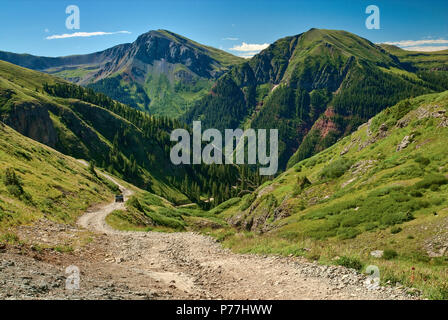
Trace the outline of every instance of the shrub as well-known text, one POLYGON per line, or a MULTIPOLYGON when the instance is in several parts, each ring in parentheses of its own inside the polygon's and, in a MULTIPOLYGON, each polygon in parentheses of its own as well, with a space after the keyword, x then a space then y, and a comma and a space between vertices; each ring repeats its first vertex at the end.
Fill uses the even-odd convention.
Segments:
POLYGON ((294 187, 294 189, 293 196, 295 197, 300 194, 300 192, 304 190, 304 189, 312 184, 306 176, 299 176, 297 179, 297 183, 294 187))
POLYGON ((95 165, 94 161, 90 161, 89 163, 89 167, 88 169, 90 173, 96 177, 98 177, 95 169, 95 165))
POLYGON ((297 180, 297 184, 300 190, 302 190, 311 185, 312 184, 306 176, 299 176, 297 180))
POLYGON ((216 207, 211 210, 210 209, 210 213, 216 215, 221 213, 225 210, 240 202, 241 198, 237 197, 233 198, 232 198, 220 204, 216 207))
POLYGON ((18 197, 22 194, 23 194, 23 190, 22 183, 17 176, 13 168, 8 168, 5 170, 4 183, 8 190, 11 194, 18 197))
POLYGON ((134 208, 143 213, 144 211, 143 207, 139 200, 136 196, 132 196, 127 202, 127 205, 130 206, 134 207, 134 208))
POLYGON ((336 263, 341 266, 343 266, 347 268, 356 269, 354 270, 360 271, 361 270, 363 265, 362 264, 360 260, 354 257, 350 257, 342 256, 336 260, 336 263))
POLYGON ((153 221, 155 225, 160 226, 162 226, 178 230, 184 230, 185 228, 185 222, 182 220, 177 219, 160 214, 154 211, 148 211, 144 213, 153 221))
POLYGON ((13 244, 21 243, 19 238, 16 234, 12 233, 7 233, 0 235, 0 243, 13 244))
POLYGON ((427 158, 424 157, 420 155, 416 157, 414 161, 418 163, 423 166, 425 166, 429 165, 431 161, 427 158))
POLYGON ((370 222, 366 224, 364 228, 366 230, 364 231, 369 231, 374 230, 377 226, 374 222, 370 222))
POLYGON ((97 176, 101 181, 109 190, 115 194, 120 194, 121 192, 118 186, 114 183, 108 179, 102 176, 97 176))
POLYGON ((384 249, 383 258, 386 260, 391 260, 397 257, 398 255, 398 253, 394 250, 390 249, 386 249, 385 251, 384 249))
POLYGON ((22 190, 21 186, 13 185, 8 185, 7 188, 8 192, 12 195, 18 198, 23 194, 23 188, 22 190))
POLYGON ((352 239, 354 238, 361 233, 361 231, 355 228, 346 228, 339 232, 338 235, 339 239, 344 240, 348 239, 352 239))
POLYGON ((423 197, 423 193, 419 192, 421 191, 415 190, 411 190, 410 195, 413 197, 419 198, 423 197))
POLYGON ((392 234, 396 234, 402 231, 402 228, 400 227, 393 227, 392 229, 391 227, 391 232, 392 234))
POLYGON ((240 207, 240 210, 244 211, 244 210, 248 209, 253 202, 256 198, 257 197, 257 193, 250 193, 252 194, 245 195, 242 199, 242 203, 240 207))
POLYGON ((447 184, 448 184, 448 180, 445 176, 438 174, 434 174, 426 176, 423 180, 422 180, 414 184, 415 189, 427 189, 432 187, 433 186, 441 186, 447 184))
POLYGON ((342 157, 342 158, 339 159, 332 162, 322 170, 321 175, 322 178, 333 179, 338 178, 345 174, 346 171, 353 165, 353 161, 342 157))

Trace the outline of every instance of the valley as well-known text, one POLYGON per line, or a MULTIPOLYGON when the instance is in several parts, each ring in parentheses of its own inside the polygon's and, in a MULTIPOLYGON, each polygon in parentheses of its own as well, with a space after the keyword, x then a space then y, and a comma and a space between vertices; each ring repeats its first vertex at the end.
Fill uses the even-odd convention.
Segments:
MULTIPOLYGON (((211 238, 193 232, 183 233, 142 232, 118 231, 107 225, 105 219, 113 210, 122 209, 124 204, 112 203, 92 208, 78 220, 78 225, 84 229, 42 221, 31 227, 20 228, 20 238, 26 236, 34 242, 58 242, 80 233, 89 232, 89 242, 68 255, 43 249, 29 249, 27 243, 21 246, 22 251, 33 250, 32 258, 14 253, 18 248, 8 251, 13 253, 2 254, 0 283, 6 284, 11 273, 16 278, 19 269, 24 280, 0 288, 0 298, 41 299, 241 299, 376 299, 413 299, 402 288, 383 288, 374 292, 364 288, 365 277, 343 267, 324 267, 308 262, 304 259, 235 254, 223 249, 211 238), (64 267, 70 264, 81 269, 80 290, 65 291, 63 281, 64 267)), ((131 196, 134 191, 123 189, 125 196, 131 196)), ((117 182, 108 176, 113 183, 117 182)))
POLYGON ((448 174, 446 142, 448 138, 448 88, 447 51, 417 53, 389 45, 378 45, 347 31, 314 29, 278 40, 251 58, 244 59, 165 30, 149 31, 135 41, 89 55, 49 58, 0 52, 0 296, 4 299, 441 299, 448 299, 448 206, 448 174), (261 177, 258 166, 215 164, 174 165, 170 158, 170 133, 179 128, 190 134, 193 121, 201 121, 204 129, 279 129, 279 173, 261 177), (73 264, 81 269, 81 291, 65 290, 65 268, 73 264), (366 267, 378 266, 381 286, 376 291, 366 288, 366 267), (113 202, 114 197, 123 193, 125 202, 113 202))

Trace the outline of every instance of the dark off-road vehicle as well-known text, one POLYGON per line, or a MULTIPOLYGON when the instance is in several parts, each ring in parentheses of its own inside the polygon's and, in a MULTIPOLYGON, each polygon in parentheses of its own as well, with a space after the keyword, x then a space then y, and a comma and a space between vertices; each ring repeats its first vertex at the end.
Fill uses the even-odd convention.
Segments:
POLYGON ((121 193, 120 195, 116 195, 115 198, 115 202, 118 203, 123 203, 124 201, 124 197, 121 193))

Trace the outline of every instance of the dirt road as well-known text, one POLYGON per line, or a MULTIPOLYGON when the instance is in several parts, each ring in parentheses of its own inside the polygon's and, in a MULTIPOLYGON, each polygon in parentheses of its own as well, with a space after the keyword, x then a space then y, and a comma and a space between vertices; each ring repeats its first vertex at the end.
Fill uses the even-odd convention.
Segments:
MULTIPOLYGON (((192 233, 123 232, 114 230, 106 224, 105 217, 114 210, 124 208, 124 204, 111 203, 93 211, 88 212, 79 219, 79 226, 104 235, 103 249, 107 257, 103 262, 94 265, 101 272, 109 273, 110 278, 125 282, 131 291, 147 292, 152 298, 195 299, 351 299, 410 299, 400 288, 381 288, 377 290, 368 290, 364 284, 366 278, 352 270, 341 267, 322 266, 307 262, 302 259, 267 256, 234 254, 224 249, 211 238, 192 233)), ((132 193, 112 179, 107 177, 122 188, 126 200, 132 193)))
MULTIPOLYGON (((119 232, 114 230, 107 224, 105 220, 108 214, 116 210, 125 210, 125 205, 126 204, 122 203, 113 202, 105 206, 98 208, 95 210, 86 212, 78 221, 78 225, 84 228, 94 231, 112 234, 119 233, 119 232)), ((124 197, 125 202, 133 195, 133 191, 124 187, 109 175, 102 173, 100 174, 108 179, 119 187, 124 197)))

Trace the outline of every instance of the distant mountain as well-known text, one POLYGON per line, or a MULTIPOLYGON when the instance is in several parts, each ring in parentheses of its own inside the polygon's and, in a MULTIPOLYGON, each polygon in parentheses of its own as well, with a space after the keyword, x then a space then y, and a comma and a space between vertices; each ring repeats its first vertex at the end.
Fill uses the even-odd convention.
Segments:
POLYGON ((396 46, 381 44, 381 47, 398 58, 405 69, 416 74, 419 78, 423 80, 435 91, 442 91, 448 88, 448 50, 428 52, 420 52, 404 50, 396 46))
POLYGON ((90 87, 115 99, 139 109, 155 114, 176 117, 183 113, 191 106, 192 102, 204 96, 210 89, 214 80, 220 76, 232 65, 240 63, 243 59, 217 49, 202 45, 179 35, 165 30, 157 30, 143 34, 133 43, 119 45, 104 51, 85 55, 51 58, 5 52, 0 52, 0 59, 23 67, 56 75, 74 83, 90 87))
POLYGON ((402 63, 407 65, 415 70, 448 71, 448 50, 435 51, 427 52, 415 51, 411 51, 405 50, 393 45, 381 44, 380 45, 383 49, 399 58, 402 63))
POLYGON ((380 111, 404 98, 441 90, 448 89, 448 85, 437 85, 428 77, 421 77, 416 71, 400 61, 398 57, 367 40, 345 31, 312 29, 305 33, 280 39, 248 61, 234 67, 219 79, 209 95, 200 100, 182 119, 188 123, 196 119, 201 119, 205 127, 230 128, 241 126, 257 128, 279 128, 280 165, 284 168, 330 146, 343 136, 380 111))

